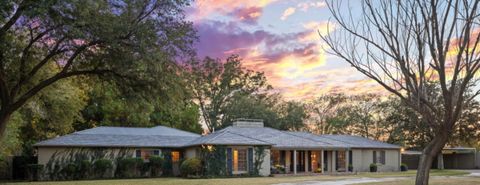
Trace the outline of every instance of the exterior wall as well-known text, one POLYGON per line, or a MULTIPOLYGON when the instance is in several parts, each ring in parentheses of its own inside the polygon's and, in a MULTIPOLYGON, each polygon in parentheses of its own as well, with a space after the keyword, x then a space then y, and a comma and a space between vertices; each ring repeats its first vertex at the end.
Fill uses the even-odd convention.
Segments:
MULTIPOLYGON (((363 160, 364 162, 363 155, 363 151, 358 149, 353 149, 352 152, 352 161, 353 171, 366 171, 363 167, 363 160)), ((370 160, 372 160, 371 158, 370 160)), ((368 168, 367 170, 369 170, 368 168)))
MULTIPOLYGON (((269 176, 271 171, 270 170, 270 162, 271 158, 270 160, 271 155, 270 151, 272 151, 269 149, 265 149, 265 158, 264 156, 263 163, 259 166, 261 166, 259 171, 259 175, 264 176, 269 176)), ((254 157, 255 155, 255 150, 254 152, 254 157)))
POLYGON ((198 157, 199 157, 199 155, 197 151, 198 148, 194 147, 189 148, 185 149, 185 151, 184 155, 185 159, 193 158, 198 157))
MULTIPOLYGON (((353 170, 356 171, 362 172, 366 172, 370 171, 369 167, 372 162, 373 164, 373 151, 382 151, 382 149, 353 149, 352 151, 352 155, 353 159, 352 160, 353 170)), ((377 162, 378 169, 377 167, 377 171, 382 172, 395 171, 399 171, 400 167, 400 151, 397 149, 384 149, 385 153, 385 164, 378 164, 377 162)))

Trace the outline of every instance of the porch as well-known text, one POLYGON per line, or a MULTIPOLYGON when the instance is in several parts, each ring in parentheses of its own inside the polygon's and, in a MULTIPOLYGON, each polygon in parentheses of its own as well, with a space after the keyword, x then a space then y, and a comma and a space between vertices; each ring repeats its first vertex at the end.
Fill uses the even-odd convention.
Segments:
POLYGON ((348 166, 352 164, 352 151, 347 149, 327 150, 292 150, 272 149, 271 154, 271 168, 272 174, 301 174, 305 175, 314 174, 333 174, 344 173, 349 172, 348 166))

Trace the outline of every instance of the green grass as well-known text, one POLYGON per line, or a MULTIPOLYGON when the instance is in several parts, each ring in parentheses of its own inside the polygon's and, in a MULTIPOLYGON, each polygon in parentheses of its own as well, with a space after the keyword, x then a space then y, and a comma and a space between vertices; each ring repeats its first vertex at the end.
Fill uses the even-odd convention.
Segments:
MULTIPOLYGON (((414 177, 416 171, 409 171, 407 172, 370 173, 362 173, 355 175, 343 175, 331 176, 327 175, 307 176, 293 176, 271 177, 241 178, 227 178, 205 179, 193 179, 171 178, 132 179, 99 180, 68 181, 42 182, 28 182, 6 183, 12 185, 71 185, 81 185, 85 184, 100 185, 106 185, 110 184, 121 185, 242 185, 246 184, 251 185, 269 185, 277 183, 302 182, 303 181, 322 181, 354 178, 367 177, 375 178, 390 177, 414 177)), ((444 170, 440 171, 434 169, 431 173, 432 176, 455 176, 468 174, 467 172, 450 170, 444 170)), ((398 185, 411 184, 410 181, 400 181, 404 184, 398 184, 398 185)), ((461 183, 457 183, 458 185, 463 184, 469 185, 466 181, 461 183)), ((393 185, 397 185, 390 182, 384 184, 393 185)), ((474 181, 477 185, 479 181, 474 181)), ((450 182, 452 184, 456 183, 450 182)))

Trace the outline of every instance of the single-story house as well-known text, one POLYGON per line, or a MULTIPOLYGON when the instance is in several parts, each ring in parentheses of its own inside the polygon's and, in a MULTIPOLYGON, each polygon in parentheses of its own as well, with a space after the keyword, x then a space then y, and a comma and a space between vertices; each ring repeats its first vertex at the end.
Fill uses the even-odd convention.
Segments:
POLYGON ((153 155, 169 152, 177 172, 178 164, 180 160, 199 156, 201 147, 216 146, 222 146, 226 148, 226 167, 227 173, 232 175, 246 173, 251 169, 255 154, 254 148, 262 146, 265 153, 260 167, 259 174, 265 176, 270 175, 275 168, 280 167, 287 173, 315 172, 330 173, 346 172, 349 166, 353 167, 352 171, 369 171, 369 165, 375 162, 378 166, 378 171, 399 171, 401 160, 401 146, 394 145, 356 136, 344 135, 320 135, 304 132, 283 131, 263 126, 262 120, 251 120, 244 119, 235 121, 231 126, 204 136, 163 126, 158 126, 151 128, 103 127, 98 127, 43 141, 34 145, 37 149, 38 163, 45 165, 57 153, 68 150, 87 148, 107 148, 117 154, 124 149, 132 150, 131 157, 141 157, 145 159, 153 155))

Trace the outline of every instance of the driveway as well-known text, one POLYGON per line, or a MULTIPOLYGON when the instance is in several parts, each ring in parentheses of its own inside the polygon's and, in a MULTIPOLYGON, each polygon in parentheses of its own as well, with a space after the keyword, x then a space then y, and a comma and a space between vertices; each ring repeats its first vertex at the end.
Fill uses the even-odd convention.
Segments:
POLYGON ((274 184, 277 185, 345 185, 356 184, 365 183, 382 182, 393 181, 407 179, 407 177, 401 177, 381 178, 369 178, 365 177, 363 178, 359 178, 347 179, 331 181, 310 181, 291 183, 286 183, 274 184))
MULTIPOLYGON (((362 178, 342 179, 338 180, 324 181, 309 181, 290 183, 285 183, 273 184, 276 185, 349 185, 353 184, 370 183, 381 182, 396 181, 401 180, 412 179, 415 177, 392 177, 372 178, 364 177, 362 178)), ((480 170, 461 170, 464 171, 469 172, 470 174, 463 176, 435 176, 431 178, 433 178, 437 179, 446 178, 459 178, 476 177, 480 177, 480 170)))
POLYGON ((480 170, 476 169, 474 170, 464 170, 462 171, 466 171, 470 173, 470 174, 466 176, 469 176, 480 177, 480 170))

